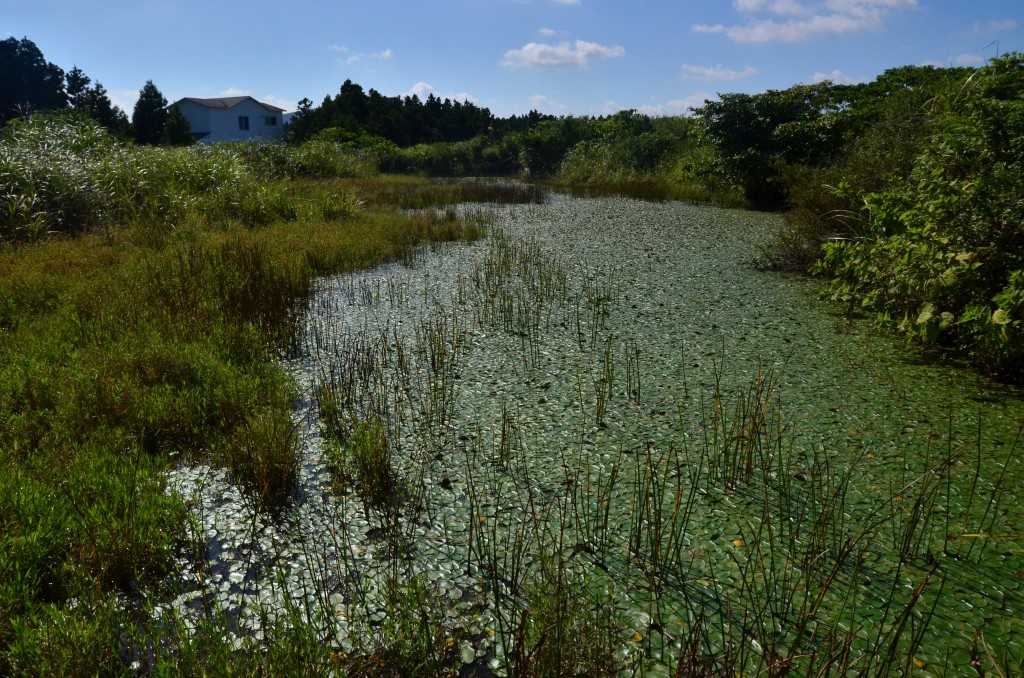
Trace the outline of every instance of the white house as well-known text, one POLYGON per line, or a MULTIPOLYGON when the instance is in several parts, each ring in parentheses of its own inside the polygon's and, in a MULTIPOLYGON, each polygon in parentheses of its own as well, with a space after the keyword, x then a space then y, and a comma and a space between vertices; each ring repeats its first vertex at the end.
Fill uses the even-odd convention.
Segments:
POLYGON ((249 96, 210 98, 184 97, 170 106, 177 107, 190 124, 191 134, 202 143, 213 143, 221 141, 266 140, 279 140, 283 138, 283 117, 284 109, 260 102, 249 96))

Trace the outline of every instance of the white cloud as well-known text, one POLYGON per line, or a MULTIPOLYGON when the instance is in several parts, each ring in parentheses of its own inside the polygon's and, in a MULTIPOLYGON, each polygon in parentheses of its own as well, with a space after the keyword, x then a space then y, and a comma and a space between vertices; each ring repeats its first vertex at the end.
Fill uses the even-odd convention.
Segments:
POLYGON ((435 92, 435 88, 428 83, 422 81, 415 83, 405 95, 414 95, 422 99, 424 99, 430 94, 435 92))
POLYGON ((283 109, 286 111, 295 111, 298 107, 297 102, 281 98, 274 95, 266 95, 259 98, 260 101, 283 109))
POLYGON ((723 34, 737 43, 799 42, 821 35, 854 33, 870 30, 880 30, 884 28, 885 18, 894 11, 916 9, 919 0, 734 0, 733 6, 739 12, 748 16, 744 25, 702 24, 692 25, 692 31, 699 33, 723 34), (782 18, 764 18, 766 14, 782 18))
POLYGON ((430 94, 434 94, 438 98, 464 102, 476 103, 477 99, 471 95, 465 92, 461 92, 452 94, 440 94, 431 84, 421 81, 413 85, 405 95, 408 96, 414 95, 424 101, 430 94))
POLYGON ((679 107, 682 111, 687 111, 691 108, 695 108, 703 106, 706 101, 716 101, 720 98, 715 94, 702 91, 697 91, 681 100, 668 102, 670 106, 679 107))
POLYGON ((360 53, 354 52, 345 46, 332 44, 327 47, 328 50, 339 54, 338 62, 347 65, 354 65, 362 62, 367 59, 384 60, 392 58, 394 54, 392 49, 388 48, 376 53, 360 53))
POLYGON ((582 0, 553 0, 556 4, 569 5, 580 5, 582 0))
POLYGON ((555 30, 547 27, 543 27, 538 30, 538 34, 544 37, 549 38, 553 37, 558 34, 555 30))
POLYGON ((625 50, 620 46, 606 46, 577 39, 574 44, 564 42, 557 45, 551 45, 543 43, 528 43, 522 48, 506 52, 501 64, 510 69, 529 68, 569 68, 582 69, 587 68, 591 60, 617 58, 625 55, 625 50))
POLYGON ((705 100, 717 100, 718 96, 702 91, 698 91, 682 99, 671 100, 663 104, 658 103, 645 105, 637 107, 637 111, 642 114, 655 117, 686 115, 690 115, 690 109, 704 105, 705 100))
POLYGON ((807 82, 814 83, 818 83, 826 81, 830 81, 834 84, 848 85, 866 82, 866 79, 853 77, 846 74, 839 70, 833 70, 831 73, 817 72, 810 76, 807 82))
POLYGON ((130 117, 134 108, 135 103, 139 95, 139 90, 122 90, 117 92, 107 92, 112 104, 122 109, 130 117))
POLYGON ((532 109, 541 112, 553 114, 561 114, 567 112, 567 106, 563 104, 555 102, 542 95, 533 95, 528 98, 532 109))
POLYGON ((994 33, 1012 30, 1017 27, 1017 22, 1012 19, 1002 21, 994 21, 983 24, 979 22, 974 24, 967 34, 974 37, 987 36, 994 33))
POLYGON ((248 96, 252 93, 246 90, 242 90, 233 86, 219 92, 218 97, 229 97, 248 96))
MULTIPOLYGON (((689 115, 691 107, 695 107, 703 105, 705 99, 718 99, 713 95, 704 92, 700 92, 683 99, 671 100, 665 103, 654 103, 633 107, 638 113, 652 117, 661 117, 685 115, 689 115)), ((613 101, 608 101, 601 108, 601 115, 612 115, 626 108, 613 101)))
POLYGON ((746 67, 742 70, 734 70, 726 68, 720 64, 712 67, 704 67, 687 64, 681 66, 682 72, 682 79, 687 80, 716 81, 733 81, 758 74, 759 70, 752 67, 746 67))
POLYGON ((957 66, 980 66, 985 63, 985 59, 981 55, 967 54, 961 54, 956 56, 950 57, 950 61, 957 66))

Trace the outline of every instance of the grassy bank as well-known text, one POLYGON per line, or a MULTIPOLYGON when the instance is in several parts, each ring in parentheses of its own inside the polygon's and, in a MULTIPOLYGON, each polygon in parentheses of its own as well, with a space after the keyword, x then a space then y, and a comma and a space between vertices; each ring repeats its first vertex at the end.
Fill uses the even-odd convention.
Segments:
POLYGON ((149 589, 166 571, 169 553, 184 539, 182 505, 165 494, 161 472, 170 465, 202 457, 227 466, 255 501, 270 507, 289 501, 297 459, 290 414, 294 388, 272 361, 293 334, 294 311, 318 276, 402 258, 423 242, 475 237, 480 223, 429 209, 413 215, 387 207, 363 208, 377 190, 394 190, 386 180, 354 189, 343 179, 267 181, 261 169, 234 148, 134 149, 117 144, 95 127, 57 119, 44 119, 9 132, 0 147, 5 170, 0 195, 5 204, 0 255, 0 578, 0 672, 40 674, 118 673, 125 669, 118 653, 126 630, 114 599, 149 589))

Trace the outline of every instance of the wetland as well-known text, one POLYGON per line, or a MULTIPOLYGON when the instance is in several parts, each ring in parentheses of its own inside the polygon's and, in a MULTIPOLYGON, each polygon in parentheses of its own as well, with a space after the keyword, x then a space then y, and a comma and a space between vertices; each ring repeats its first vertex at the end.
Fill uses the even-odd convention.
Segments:
POLYGON ((665 675, 814 673, 976 675, 974 665, 1017 666, 1024 650, 1019 443, 1023 406, 1018 391, 986 383, 971 373, 923 361, 865 325, 832 314, 811 278, 759 271, 751 265, 758 243, 780 226, 773 216, 683 203, 552 196, 545 204, 495 207, 487 236, 474 243, 445 243, 422 248, 399 263, 319 280, 300 314, 299 337, 281 362, 298 387, 293 421, 299 442, 298 488, 289 507, 264 513, 217 467, 184 464, 168 473, 168 490, 184 499, 192 548, 182 552, 167 586, 176 593, 150 611, 155 619, 201 628, 203 616, 218 615, 240 649, 282 624, 307 623, 322 641, 344 656, 368 655, 390 639, 415 637, 423 670, 505 674, 529 663, 557 674, 602 671, 665 675))

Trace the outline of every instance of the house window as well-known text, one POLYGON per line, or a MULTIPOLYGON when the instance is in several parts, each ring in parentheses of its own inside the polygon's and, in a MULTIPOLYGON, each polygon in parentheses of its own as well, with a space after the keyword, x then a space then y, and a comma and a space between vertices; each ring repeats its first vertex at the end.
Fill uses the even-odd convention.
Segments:
POLYGON ((264 116, 265 126, 277 126, 277 120, 276 116, 264 116))
POLYGON ((244 131, 249 131, 249 116, 239 116, 238 120, 239 122, 239 130, 244 131))

